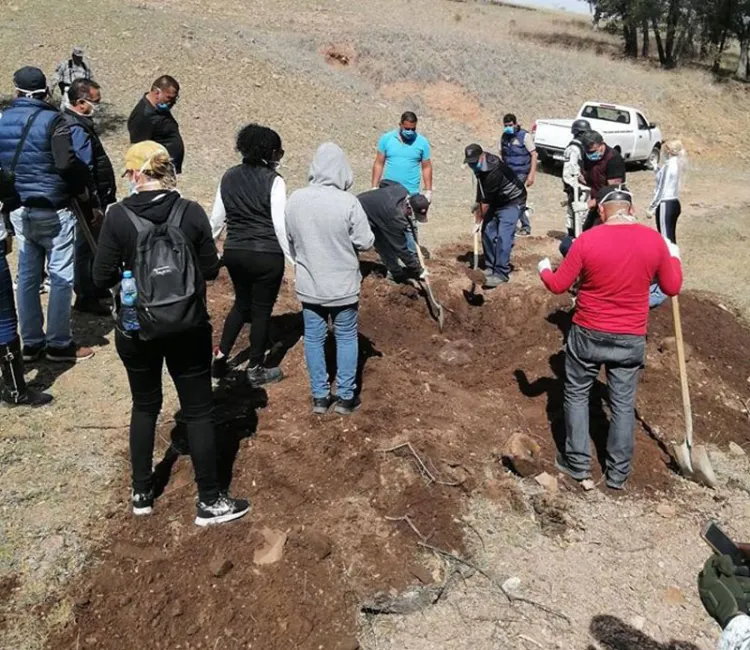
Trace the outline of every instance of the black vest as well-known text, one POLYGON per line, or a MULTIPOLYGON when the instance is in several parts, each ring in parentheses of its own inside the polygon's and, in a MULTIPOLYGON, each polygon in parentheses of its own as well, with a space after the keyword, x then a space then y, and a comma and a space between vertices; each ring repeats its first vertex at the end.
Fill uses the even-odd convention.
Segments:
POLYGON ((225 244, 225 249, 241 249, 269 253, 284 254, 275 233, 271 210, 271 192, 274 181, 278 175, 275 171, 263 166, 256 166, 243 163, 229 169, 222 178, 220 189, 221 197, 226 213, 227 234, 225 244))
POLYGON ((71 125, 77 125, 83 128, 91 139, 93 158, 93 184, 101 203, 102 209, 116 202, 116 179, 112 164, 95 130, 93 120, 70 110, 66 109, 63 114, 67 122, 71 125))

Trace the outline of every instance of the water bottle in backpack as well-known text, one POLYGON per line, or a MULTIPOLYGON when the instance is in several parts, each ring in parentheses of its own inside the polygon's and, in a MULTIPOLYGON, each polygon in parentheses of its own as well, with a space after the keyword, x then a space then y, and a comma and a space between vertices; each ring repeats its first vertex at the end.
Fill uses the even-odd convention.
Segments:
POLYGON ((122 328, 126 331, 131 332, 140 330, 140 325, 136 308, 136 302, 138 294, 136 283, 131 270, 126 270, 123 274, 120 293, 121 302, 120 315, 120 320, 122 328))

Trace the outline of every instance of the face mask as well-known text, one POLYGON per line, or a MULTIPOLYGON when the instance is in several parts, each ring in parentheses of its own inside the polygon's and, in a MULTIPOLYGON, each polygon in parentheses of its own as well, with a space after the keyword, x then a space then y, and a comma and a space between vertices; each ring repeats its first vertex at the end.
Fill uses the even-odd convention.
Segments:
POLYGON ((129 179, 127 183, 128 187, 128 195, 132 195, 137 193, 137 189, 136 182, 131 179, 129 179))
POLYGON ((587 159, 591 161, 598 161, 602 159, 602 152, 598 151, 593 151, 595 152, 587 152, 586 155, 587 159))
POLYGON ((162 102, 157 104, 156 105, 156 109, 161 112, 169 112, 171 109, 170 103, 162 102))
POLYGON ((410 129, 402 129, 401 132, 401 136, 403 140, 408 141, 413 141, 416 137, 416 130, 410 129))
POLYGON ((98 110, 98 106, 95 104, 87 100, 84 100, 85 103, 88 104, 91 110, 88 114, 88 116, 93 117, 96 113, 98 110))
POLYGON ((512 126, 505 126, 503 130, 504 134, 511 135, 515 134, 515 128, 512 126))
POLYGON ((473 171, 476 172, 481 170, 481 163, 482 162, 478 161, 474 163, 467 163, 468 167, 473 171))

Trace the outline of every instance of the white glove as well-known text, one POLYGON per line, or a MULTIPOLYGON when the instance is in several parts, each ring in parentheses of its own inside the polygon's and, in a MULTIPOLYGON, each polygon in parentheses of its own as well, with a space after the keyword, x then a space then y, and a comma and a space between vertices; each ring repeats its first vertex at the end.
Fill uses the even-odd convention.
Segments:
POLYGON ((543 258, 538 264, 538 270, 540 274, 546 269, 551 271, 552 270, 551 263, 549 259, 550 258, 543 258))
POLYGON ((665 238, 666 243, 671 257, 677 258, 679 261, 680 257, 680 251, 678 246, 674 243, 670 241, 665 238))
POLYGON ((432 202, 432 190, 424 190, 422 193, 426 198, 431 205, 432 202))
POLYGON ((646 214, 648 218, 654 218, 655 214, 655 210, 653 208, 649 208, 646 210, 646 214))
POLYGON ((423 268, 419 276, 419 279, 422 280, 426 280, 429 276, 429 271, 425 268, 423 268))

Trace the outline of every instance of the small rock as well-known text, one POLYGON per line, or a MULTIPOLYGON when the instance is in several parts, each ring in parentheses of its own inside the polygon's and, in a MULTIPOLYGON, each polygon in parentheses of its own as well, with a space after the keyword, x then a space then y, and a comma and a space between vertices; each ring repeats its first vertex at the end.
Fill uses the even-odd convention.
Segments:
POLYGON ((306 545, 320 562, 331 555, 333 547, 331 539, 325 535, 313 531, 308 534, 306 538, 306 545))
POLYGON ((645 628, 646 621, 645 617, 641 616, 635 616, 630 620, 630 624, 634 629, 641 631, 645 628))
POLYGON ((438 354, 438 359, 446 365, 453 366, 458 366, 470 364, 473 359, 469 353, 473 346, 467 339, 460 339, 460 340, 449 342, 442 348, 438 354))
POLYGON ((528 436, 522 433, 515 433, 508 440, 503 451, 502 457, 506 464, 509 464, 516 473, 523 477, 539 473, 539 458, 541 451, 541 447, 537 442, 528 436))
POLYGON ((357 650, 361 647, 359 642, 356 637, 351 638, 342 640, 335 646, 335 650, 357 650))
POLYGON ((410 574, 417 578, 422 584, 429 584, 433 582, 432 574, 427 568, 421 565, 416 564, 412 565, 408 568, 410 574))
POLYGON ((670 504, 666 503, 660 503, 656 508, 656 512, 661 516, 665 518, 673 518, 676 514, 676 510, 674 506, 670 504))
POLYGON ((210 561, 209 568, 213 576, 220 578, 226 575, 234 566, 231 560, 222 556, 216 556, 210 561))
POLYGON ((282 531, 267 528, 263 528, 260 532, 264 540, 264 545, 260 548, 255 550, 253 558, 254 563, 258 565, 266 565, 280 561, 283 555, 283 550, 287 537, 286 533, 282 531))
POLYGON ((581 480, 580 484, 583 490, 586 491, 590 491, 595 489, 596 485, 593 480, 589 479, 586 479, 582 481, 581 480))
POLYGON ((546 490, 551 493, 557 493, 559 488, 557 478, 551 475, 546 472, 543 472, 535 477, 535 481, 546 490))
POLYGON ((512 594, 518 591, 521 585, 521 579, 518 577, 511 577, 504 581, 502 585, 502 591, 512 594))
POLYGON ((730 453, 736 456, 745 456, 746 454, 745 450, 741 446, 734 442, 730 442, 728 447, 730 453))
POLYGON ((169 613, 171 617, 175 618, 183 615, 184 609, 182 603, 178 600, 173 603, 169 609, 169 613))

